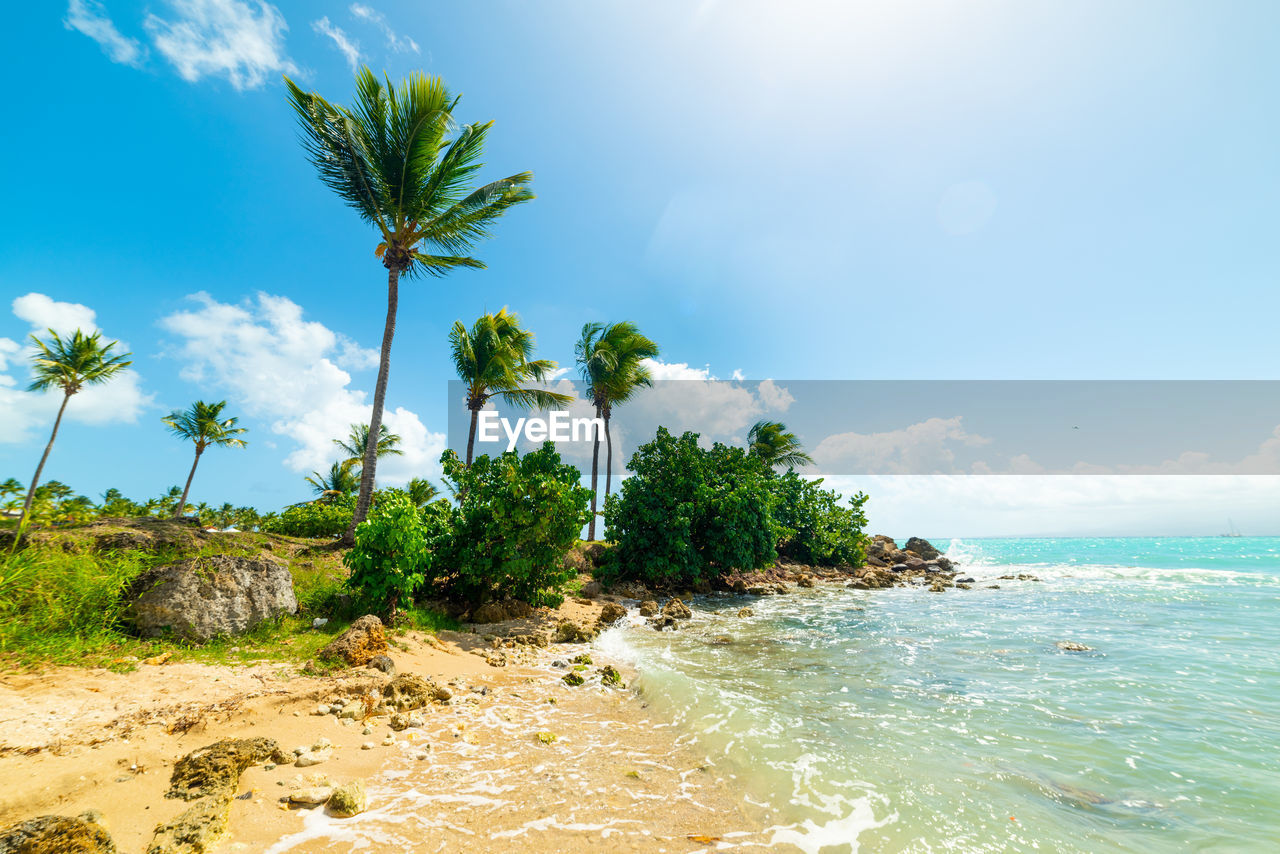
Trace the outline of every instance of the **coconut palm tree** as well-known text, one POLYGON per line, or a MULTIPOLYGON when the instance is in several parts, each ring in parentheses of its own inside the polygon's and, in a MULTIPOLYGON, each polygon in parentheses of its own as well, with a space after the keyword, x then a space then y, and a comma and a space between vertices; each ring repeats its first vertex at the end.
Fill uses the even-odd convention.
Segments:
POLYGON ((459 321, 455 322, 449 336, 453 361, 458 375, 467 385, 467 406, 471 414, 466 459, 467 467, 472 463, 478 415, 488 401, 496 397, 520 408, 560 408, 574 400, 573 396, 533 387, 529 383, 544 381, 557 366, 555 361, 531 359, 535 345, 534 333, 521 328, 519 316, 504 307, 494 314, 486 314, 477 319, 469 330, 459 321))
MULTIPOLYGON (((640 388, 652 386, 652 375, 643 361, 659 354, 658 345, 640 333, 633 322, 622 321, 614 324, 586 323, 575 349, 582 378, 586 386, 586 393, 594 405, 597 417, 603 420, 606 445, 606 499, 611 491, 612 449, 610 423, 613 406, 628 402, 640 388)), ((588 539, 595 540, 600 436, 594 436, 591 488, 592 500, 588 539)))
POLYGON ((759 458, 771 468, 785 467, 794 468, 814 463, 813 459, 806 453, 795 434, 786 430, 785 424, 773 421, 761 420, 752 426, 748 434, 748 452, 759 458))
POLYGON ((312 486, 317 495, 319 500, 330 499, 354 493, 359 489, 360 482, 359 469, 344 462, 334 462, 327 475, 314 471, 312 477, 307 477, 306 481, 312 486))
POLYGON ((24 526, 44 467, 55 441, 64 412, 71 397, 87 385, 98 385, 107 382, 131 365, 130 353, 112 353, 117 341, 103 343, 99 332, 88 335, 77 329, 69 338, 63 338, 49 328, 49 341, 43 341, 32 334, 31 339, 37 349, 32 358, 34 378, 28 391, 46 391, 56 386, 63 391, 63 399, 57 414, 49 440, 28 489, 19 523, 20 528, 24 526))
MULTIPOLYGON (((367 424, 353 423, 347 439, 336 439, 332 441, 348 455, 341 463, 349 467, 354 466, 357 479, 359 475, 359 467, 368 444, 369 428, 367 424)), ((402 440, 402 436, 390 432, 386 425, 381 424, 375 454, 378 459, 388 456, 399 456, 404 453, 398 446, 402 440)))
POLYGON ((204 451, 210 446, 243 448, 248 443, 240 438, 248 429, 237 426, 238 417, 223 417, 222 413, 227 404, 226 400, 214 403, 197 401, 184 411, 175 410, 162 419, 174 436, 194 442, 195 448, 195 457, 183 490, 172 515, 177 519, 183 513, 197 466, 204 451))
POLYGON ((335 106, 316 93, 306 93, 286 77, 288 94, 302 129, 302 143, 320 178, 367 222, 376 228, 381 239, 374 252, 387 271, 387 310, 369 428, 370 441, 364 451, 359 498, 344 541, 353 544, 355 527, 364 520, 370 505, 377 463, 376 437, 380 436, 398 302, 400 276, 442 276, 459 267, 481 269, 485 265, 468 254, 510 207, 533 199, 531 173, 524 172, 470 189, 492 122, 457 126, 452 118, 459 100, 449 93, 442 78, 413 73, 396 87, 388 78, 379 79, 366 66, 357 73, 355 101, 351 107, 335 106))
POLYGON ((439 494, 438 488, 427 480, 420 478, 412 478, 405 487, 406 492, 415 506, 421 508, 437 498, 439 494))

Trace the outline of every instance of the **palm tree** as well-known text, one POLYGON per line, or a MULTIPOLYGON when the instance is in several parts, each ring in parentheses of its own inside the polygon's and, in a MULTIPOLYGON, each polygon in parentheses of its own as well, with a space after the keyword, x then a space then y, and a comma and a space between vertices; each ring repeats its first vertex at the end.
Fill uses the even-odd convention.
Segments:
POLYGON ((439 494, 438 488, 424 478, 413 478, 408 483, 405 489, 414 505, 420 508, 436 499, 439 494))
MULTIPOLYGON (((358 467, 362 461, 368 444, 369 428, 367 424, 353 423, 347 440, 336 439, 332 441, 348 455, 342 462, 345 465, 358 467)), ((381 424, 375 454, 378 459, 388 456, 399 456, 404 453, 398 446, 402 440, 402 436, 390 432, 385 424, 381 424)))
POLYGON ((201 456, 209 446, 243 448, 248 443, 239 437, 247 432, 247 428, 237 427, 238 417, 223 417, 222 412, 226 405, 226 400, 215 403, 196 401, 185 411, 174 411, 161 420, 169 427, 171 433, 177 437, 193 441, 195 446, 195 457, 183 490, 172 515, 174 519, 181 516, 185 507, 192 481, 201 456))
POLYGON ((10 477, 0 485, 0 500, 5 502, 0 508, 7 510, 13 509, 17 505, 16 498, 24 493, 25 489, 23 485, 14 478, 10 477))
POLYGON ((313 476, 306 479, 318 496, 318 500, 329 499, 351 494, 359 490, 360 480, 358 469, 345 462, 334 462, 327 475, 317 472, 313 472, 313 476))
POLYGON ((813 460, 804 450, 795 434, 786 430, 785 424, 761 419, 748 432, 748 452, 759 458, 771 468, 783 467, 792 468, 812 464, 813 460))
POLYGON ((357 74, 355 103, 350 107, 334 106, 316 93, 306 93, 286 77, 289 96, 301 126, 303 145, 322 182, 378 230, 381 240, 374 252, 387 271, 387 310, 369 428, 370 440, 364 451, 358 503, 343 540, 353 544, 355 527, 364 520, 370 505, 376 470, 376 437, 380 436, 398 302, 398 287, 400 275, 442 276, 459 267, 483 269, 484 263, 468 255, 477 243, 489 236, 489 229, 510 207, 533 199, 531 173, 523 172, 468 190, 472 178, 481 165, 480 159, 491 122, 456 126, 452 117, 459 100, 449 93, 442 78, 414 73, 394 87, 388 77, 380 80, 366 67, 357 74))
MULTIPOLYGON (((575 351, 587 394, 595 407, 597 417, 604 421, 606 448, 606 499, 611 491, 612 448, 610 426, 612 408, 631 399, 640 388, 652 386, 652 375, 642 360, 655 357, 659 351, 657 344, 640 333, 634 323, 624 321, 612 324, 585 323, 575 351)), ((592 500, 588 539, 595 540, 597 499, 598 465, 600 439, 598 433, 594 438, 591 487, 592 500)))
POLYGON ((486 314, 477 319, 469 331, 459 320, 454 323, 449 336, 453 359, 458 376, 467 384, 467 406, 471 413, 466 460, 466 466, 471 466, 479 413, 490 399, 498 396, 508 403, 521 408, 560 408, 573 400, 573 396, 528 386, 528 383, 544 381, 558 365, 552 360, 531 360, 535 344, 533 333, 520 327, 520 317, 504 307, 495 314, 486 314))
POLYGON ((61 338, 54 330, 49 329, 49 342, 43 341, 32 334, 31 338, 37 349, 32 358, 34 379, 28 391, 45 391, 56 386, 62 389, 64 396, 53 426, 50 438, 28 489, 18 527, 24 527, 44 467, 55 441, 68 400, 85 386, 102 384, 113 378, 129 366, 131 353, 111 353, 118 341, 103 343, 99 332, 87 336, 78 328, 70 338, 61 338))

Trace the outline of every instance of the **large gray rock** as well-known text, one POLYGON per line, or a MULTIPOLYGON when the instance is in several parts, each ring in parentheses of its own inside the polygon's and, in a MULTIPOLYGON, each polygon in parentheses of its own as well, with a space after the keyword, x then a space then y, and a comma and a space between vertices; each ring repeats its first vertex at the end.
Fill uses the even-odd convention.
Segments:
POLYGON ((291 574, 284 564, 271 558, 216 555, 196 558, 147 570, 130 587, 132 623, 139 633, 147 637, 172 636, 203 642, 218 636, 239 635, 282 613, 296 613, 298 607, 291 574))

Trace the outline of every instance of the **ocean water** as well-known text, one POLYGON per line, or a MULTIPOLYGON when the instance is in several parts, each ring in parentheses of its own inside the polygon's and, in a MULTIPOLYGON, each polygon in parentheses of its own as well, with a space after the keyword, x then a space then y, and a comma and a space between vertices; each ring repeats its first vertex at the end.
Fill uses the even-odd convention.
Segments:
POLYGON ((686 630, 659 633, 641 626, 613 629, 599 641, 608 652, 635 663, 643 696, 657 714, 679 725, 767 816, 766 840, 807 851, 934 852, 1280 852, 1280 539, 1269 538, 951 540, 945 552, 978 582, 968 591, 816 589, 756 600, 732 596, 706 596, 686 630), (1058 641, 1084 643, 1089 652, 1063 652, 1058 641), (1040 581, 998 579, 1020 573, 1034 574, 1040 581), (735 612, 748 604, 756 615, 739 619, 735 612))

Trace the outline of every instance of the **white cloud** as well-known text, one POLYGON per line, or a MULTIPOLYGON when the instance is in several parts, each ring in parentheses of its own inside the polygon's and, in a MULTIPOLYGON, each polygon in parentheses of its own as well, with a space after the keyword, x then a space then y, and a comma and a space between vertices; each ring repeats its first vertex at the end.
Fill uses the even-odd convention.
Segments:
POLYGON ((817 468, 828 471, 913 474, 957 472, 955 449, 957 445, 971 446, 987 444, 990 439, 967 432, 959 416, 948 418, 930 418, 902 429, 875 433, 846 432, 825 437, 812 452, 817 468))
MULTIPOLYGON (((352 423, 368 422, 372 411, 364 390, 353 389, 350 371, 376 367, 379 355, 317 322, 304 320, 302 308, 287 298, 259 293, 254 300, 235 305, 218 302, 205 292, 190 296, 196 307, 164 317, 160 326, 179 337, 178 356, 182 361, 181 376, 220 389, 250 416, 269 420, 272 432, 292 440, 296 447, 285 457, 285 465, 302 474, 325 470, 339 456, 332 439, 348 435, 352 423)), ((379 483, 391 486, 402 484, 412 477, 438 476, 438 458, 445 445, 445 435, 430 432, 414 412, 400 407, 387 409, 383 417, 390 431, 401 434, 403 455, 379 461, 379 483)))
POLYGON ((349 38, 343 30, 331 24, 330 19, 326 16, 312 23, 312 27, 319 34, 326 36, 331 39, 336 47, 346 59, 353 72, 359 63, 359 47, 358 43, 349 38))
MULTIPOLYGON (((0 410, 6 414, 0 421, 0 443, 20 443, 31 439, 35 428, 52 423, 62 399, 60 391, 30 392, 25 390, 29 380, 27 374, 18 377, 19 365, 27 362, 34 348, 9 338, 0 338, 0 410)), ((89 386, 76 394, 68 405, 64 417, 66 421, 97 425, 115 423, 136 423, 139 416, 154 404, 154 396, 143 391, 139 374, 130 368, 103 385, 89 386)), ((29 324, 29 333, 44 337, 50 328, 64 336, 79 329, 89 334, 98 331, 95 311, 81 304, 57 301, 46 295, 33 292, 14 299, 11 305, 14 315, 29 324)), ((117 353, 129 352, 128 344, 120 341, 113 350, 117 353)))
POLYGON ((101 4, 92 0, 70 0, 64 24, 68 29, 76 30, 97 42, 108 57, 114 62, 140 68, 147 56, 147 51, 138 40, 124 36, 119 32, 101 4))
POLYGON ((400 52, 409 51, 415 53, 421 52, 419 46, 411 37, 399 35, 388 23, 384 15, 371 7, 360 3, 353 3, 350 7, 351 13, 356 17, 374 24, 382 30, 387 39, 388 45, 395 51, 400 52))
POLYGON ((193 83, 206 76, 224 75, 236 89, 255 88, 263 84, 270 74, 297 72, 297 68, 286 54, 283 43, 287 25, 280 11, 263 0, 168 0, 177 17, 170 21, 150 13, 144 23, 156 47, 175 67, 183 79, 193 83))

